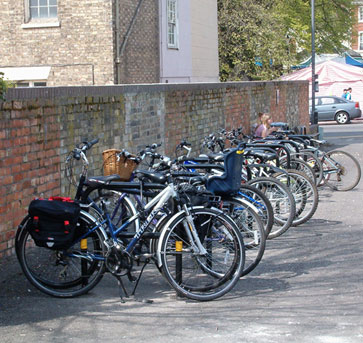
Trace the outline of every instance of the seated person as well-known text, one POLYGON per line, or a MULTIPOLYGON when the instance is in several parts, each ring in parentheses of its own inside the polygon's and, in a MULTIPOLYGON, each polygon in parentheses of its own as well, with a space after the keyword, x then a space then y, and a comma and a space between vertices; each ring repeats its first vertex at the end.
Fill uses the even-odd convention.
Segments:
POLYGON ((275 127, 271 127, 271 124, 272 120, 271 116, 267 114, 263 114, 261 117, 261 124, 257 127, 255 133, 253 134, 257 137, 263 138, 267 137, 270 133, 277 130, 277 128, 275 127))

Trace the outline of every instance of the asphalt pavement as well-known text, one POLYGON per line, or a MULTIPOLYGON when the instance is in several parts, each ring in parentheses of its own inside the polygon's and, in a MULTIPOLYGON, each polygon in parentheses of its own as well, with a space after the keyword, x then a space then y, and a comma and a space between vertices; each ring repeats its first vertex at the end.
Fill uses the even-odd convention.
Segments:
MULTIPOLYGON (((267 242, 266 252, 261 263, 251 274, 244 277, 230 293, 218 300, 201 303, 178 298, 151 264, 147 269, 135 297, 121 304, 118 294, 117 280, 108 275, 87 295, 71 299, 56 299, 38 292, 25 278, 15 257, 0 260, 0 341, 4 343, 13 342, 37 343, 42 342, 159 342, 197 342, 310 343, 363 343, 363 181, 354 190, 347 192, 334 192, 327 188, 319 189, 320 202, 317 211, 311 220, 302 226, 291 228, 282 236, 267 242), (141 300, 152 300, 152 304, 141 300)), ((363 168, 363 137, 340 138, 332 135, 327 149, 338 147, 352 153, 363 168)))

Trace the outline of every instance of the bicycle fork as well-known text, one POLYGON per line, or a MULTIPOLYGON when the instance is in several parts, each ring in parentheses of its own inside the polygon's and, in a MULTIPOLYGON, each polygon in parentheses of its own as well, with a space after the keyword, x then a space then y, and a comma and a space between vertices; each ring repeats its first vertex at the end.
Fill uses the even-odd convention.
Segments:
POLYGON ((183 209, 186 214, 186 221, 183 221, 183 225, 186 232, 193 251, 199 255, 205 255, 207 254, 207 250, 202 245, 200 240, 196 229, 194 223, 191 213, 185 204, 184 206, 183 204, 183 209))

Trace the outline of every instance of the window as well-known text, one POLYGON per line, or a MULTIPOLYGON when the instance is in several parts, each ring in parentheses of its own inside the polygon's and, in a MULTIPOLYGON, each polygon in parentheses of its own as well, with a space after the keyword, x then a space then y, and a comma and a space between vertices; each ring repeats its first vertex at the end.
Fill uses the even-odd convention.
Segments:
POLYGON ((60 27, 60 24, 58 20, 58 11, 57 0, 24 0, 24 6, 25 10, 24 23, 20 26, 24 29, 27 29, 49 27, 60 27))
POLYGON ((358 22, 363 22, 363 6, 359 6, 361 7, 358 7, 358 22))
POLYGON ((363 50, 363 32, 359 32, 359 37, 358 35, 359 39, 358 44, 358 48, 359 50, 363 50))
POLYGON ((334 98, 321 98, 321 105, 327 105, 334 104, 335 102, 334 98))
POLYGON ((168 31, 168 48, 178 48, 178 25, 177 0, 168 0, 167 3, 167 10, 168 28, 167 33, 168 31))
POLYGON ((48 84, 44 81, 29 81, 27 82, 17 82, 16 85, 17 89, 19 87, 46 87, 47 85, 48 84))
POLYGON ((29 0, 30 16, 31 19, 46 18, 56 18, 57 16, 57 0, 29 0))

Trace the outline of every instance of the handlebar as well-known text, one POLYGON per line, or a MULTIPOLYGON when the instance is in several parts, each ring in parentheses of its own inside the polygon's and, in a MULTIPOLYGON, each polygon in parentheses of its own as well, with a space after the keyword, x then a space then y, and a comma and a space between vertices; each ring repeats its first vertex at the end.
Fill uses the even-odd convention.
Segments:
POLYGON ((91 147, 99 142, 99 139, 97 138, 89 142, 88 141, 84 141, 80 144, 75 146, 77 147, 73 150, 73 158, 77 159, 75 160, 80 160, 81 158, 82 153, 84 154, 85 152, 91 148, 91 147))

